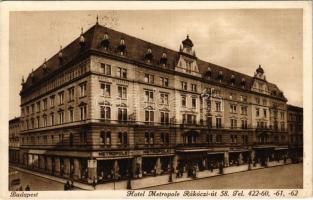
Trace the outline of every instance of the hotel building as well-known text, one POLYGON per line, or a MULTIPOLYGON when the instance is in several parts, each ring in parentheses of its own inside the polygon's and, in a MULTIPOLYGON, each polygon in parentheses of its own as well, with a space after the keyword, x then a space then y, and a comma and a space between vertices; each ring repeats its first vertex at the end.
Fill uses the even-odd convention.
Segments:
POLYGON ((52 175, 89 183, 110 181, 114 179, 141 178, 149 175, 171 174, 173 168, 187 172, 194 168, 198 171, 206 170, 210 167, 217 168, 220 164, 224 167, 255 162, 266 165, 269 160, 282 158, 288 154, 287 114, 287 100, 282 92, 277 86, 266 79, 264 70, 259 65, 254 74, 250 76, 204 61, 196 56, 194 45, 188 34, 177 51, 172 50, 102 26, 97 23, 79 36, 72 42, 49 59, 45 60, 37 69, 31 71, 27 79, 22 81, 21 100, 21 112, 20 159, 23 167, 52 175))

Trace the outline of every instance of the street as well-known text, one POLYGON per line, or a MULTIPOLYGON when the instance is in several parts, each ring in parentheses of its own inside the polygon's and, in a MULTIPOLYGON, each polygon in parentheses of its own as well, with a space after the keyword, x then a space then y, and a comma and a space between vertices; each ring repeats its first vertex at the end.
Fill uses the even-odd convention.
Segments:
POLYGON ((151 190, 178 190, 201 189, 250 189, 254 188, 267 189, 284 189, 303 188, 303 163, 300 164, 294 164, 275 167, 257 170, 243 172, 237 173, 214 177, 200 179, 193 181, 180 182, 171 184, 145 188, 151 190))
MULTIPOLYGON (((13 180, 19 178, 24 191, 27 185, 29 185, 31 191, 47 191, 60 190, 64 190, 64 184, 34 175, 27 173, 19 171, 13 170, 10 167, 9 172, 10 174, 9 179, 9 183, 13 180)), ((15 190, 16 187, 12 188, 9 189, 15 190)))
MULTIPOLYGON (((267 189, 287 189, 302 188, 303 180, 303 163, 299 164, 293 164, 274 167, 256 170, 242 172, 213 177, 199 179, 191 181, 179 182, 170 184, 151 187, 144 189, 155 190, 179 190, 202 189, 250 189, 254 188, 267 189)), ((27 173, 10 169, 9 181, 19 178, 24 191, 26 185, 29 185, 31 190, 36 191, 45 191, 64 190, 64 184, 62 183, 27 173)), ((11 190, 16 190, 14 186, 11 190)), ((75 188, 76 190, 80 188, 75 188)))

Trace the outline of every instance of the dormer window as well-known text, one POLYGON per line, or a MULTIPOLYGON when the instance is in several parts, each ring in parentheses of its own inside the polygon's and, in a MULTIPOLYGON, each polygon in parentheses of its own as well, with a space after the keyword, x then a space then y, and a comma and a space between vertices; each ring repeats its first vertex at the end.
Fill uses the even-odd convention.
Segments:
POLYGON ((126 48, 125 44, 125 40, 122 38, 121 37, 120 43, 118 47, 118 52, 119 50, 120 55, 123 55, 121 56, 125 55, 126 48))
POLYGON ((166 66, 167 62, 167 55, 164 51, 162 54, 162 56, 160 60, 160 64, 164 67, 166 66))
POLYGON ((85 39, 83 35, 83 28, 81 28, 81 34, 79 40, 79 41, 81 48, 84 48, 85 46, 85 39))
POLYGON ((108 49, 109 45, 110 41, 109 43, 109 38, 108 33, 105 33, 103 37, 103 39, 101 43, 101 45, 106 51, 108 49))
POLYGON ((64 64, 63 63, 63 57, 62 46, 60 46, 60 50, 58 54, 60 65, 64 64))
POLYGON ((242 88, 245 88, 246 82, 244 78, 241 79, 241 84, 242 88))
POLYGON ((207 71, 205 75, 207 76, 205 77, 210 79, 212 75, 212 72, 210 67, 208 67, 207 71))
POLYGON ((149 48, 148 48, 145 56, 145 60, 149 63, 151 62, 153 57, 152 50, 149 48))
POLYGON ((235 76, 233 75, 231 75, 231 85, 234 86, 235 82, 235 76))
POLYGON ((223 80, 223 72, 221 71, 219 71, 218 78, 220 82, 223 80))
POLYGON ((46 57, 45 59, 42 67, 44 72, 46 72, 47 68, 47 66, 46 57))

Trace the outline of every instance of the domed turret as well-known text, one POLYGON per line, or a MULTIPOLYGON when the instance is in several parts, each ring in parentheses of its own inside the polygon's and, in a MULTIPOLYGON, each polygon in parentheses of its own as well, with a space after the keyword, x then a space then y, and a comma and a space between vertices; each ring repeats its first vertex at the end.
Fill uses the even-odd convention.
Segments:
POLYGON ((264 71, 262 67, 261 66, 260 64, 259 66, 256 70, 257 73, 264 74, 264 71))
POLYGON ((189 39, 189 35, 188 34, 186 39, 182 41, 183 47, 186 48, 186 47, 189 48, 187 47, 192 48, 193 46, 193 42, 189 39))

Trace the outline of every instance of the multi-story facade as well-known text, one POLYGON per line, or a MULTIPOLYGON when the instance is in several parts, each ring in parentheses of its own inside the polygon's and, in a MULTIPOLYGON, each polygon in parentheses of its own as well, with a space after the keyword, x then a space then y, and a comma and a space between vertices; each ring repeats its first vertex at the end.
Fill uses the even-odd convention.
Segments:
POLYGON ((136 178, 167 173, 178 168, 185 170, 197 166, 197 170, 207 169, 209 162, 215 168, 219 162, 226 167, 234 164, 238 165, 252 160, 265 165, 269 159, 284 156, 288 151, 287 114, 286 99, 277 86, 266 80, 264 71, 260 65, 253 76, 242 74, 214 64, 203 61, 196 56, 192 41, 187 37, 177 52, 110 29, 97 24, 82 34, 70 44, 29 74, 27 80, 22 82, 21 99, 21 157, 23 165, 28 168, 57 176, 67 177, 91 183, 94 179, 100 181, 125 178, 129 175, 136 178))
POLYGON ((20 118, 18 117, 15 118, 10 120, 9 123, 9 162, 12 163, 19 163, 20 161, 19 157, 20 151, 19 152, 20 144, 20 135, 19 137, 20 131, 20 118))
POLYGON ((292 156, 293 162, 297 162, 302 159, 303 155, 303 108, 291 105, 287 105, 288 126, 289 140, 289 144, 290 154, 291 158, 292 156))

